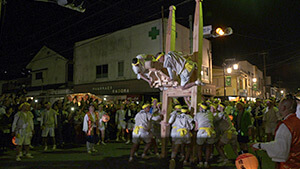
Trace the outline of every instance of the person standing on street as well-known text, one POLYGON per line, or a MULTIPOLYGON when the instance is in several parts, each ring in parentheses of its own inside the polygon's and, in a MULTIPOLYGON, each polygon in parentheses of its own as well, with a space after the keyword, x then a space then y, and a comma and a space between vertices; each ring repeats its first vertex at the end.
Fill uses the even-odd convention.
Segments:
POLYGON ((32 117, 27 113, 30 106, 30 104, 26 102, 22 104, 21 104, 19 108, 20 110, 19 112, 15 114, 14 119, 12 126, 12 135, 15 136, 16 140, 17 147, 16 149, 17 153, 16 157, 16 161, 21 161, 21 157, 23 156, 22 149, 24 145, 25 152, 25 156, 28 158, 33 158, 33 157, 29 152, 29 145, 31 144, 31 140, 32 134, 34 131, 34 126, 32 117))
POLYGON ((300 129, 299 131, 300 125, 300 119, 296 117, 296 101, 292 95, 289 95, 280 101, 279 106, 279 113, 284 119, 278 123, 275 133, 275 137, 274 141, 264 143, 260 143, 252 144, 252 148, 255 150, 261 149, 266 151, 270 158, 272 158, 272 161, 276 162, 276 169, 299 169, 300 167, 300 129))
POLYGON ((46 108, 42 113, 41 118, 41 124, 42 134, 43 142, 45 146, 44 151, 48 151, 47 140, 49 134, 52 139, 53 143, 53 150, 57 149, 56 148, 55 134, 55 130, 53 129, 57 128, 57 118, 56 111, 51 108, 51 104, 52 103, 48 102, 45 104, 46 108))

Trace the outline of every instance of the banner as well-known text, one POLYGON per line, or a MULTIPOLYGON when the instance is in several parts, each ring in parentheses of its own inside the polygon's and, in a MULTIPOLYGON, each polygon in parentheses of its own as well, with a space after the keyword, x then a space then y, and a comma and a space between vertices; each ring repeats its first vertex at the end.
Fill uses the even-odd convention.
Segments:
POLYGON ((226 80, 225 83, 226 87, 229 86, 231 86, 231 76, 226 76, 226 80))

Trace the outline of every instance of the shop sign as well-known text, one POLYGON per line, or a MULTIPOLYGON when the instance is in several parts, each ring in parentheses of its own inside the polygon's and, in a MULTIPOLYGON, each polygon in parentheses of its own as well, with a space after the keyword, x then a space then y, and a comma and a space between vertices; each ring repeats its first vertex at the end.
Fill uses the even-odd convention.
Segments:
POLYGON ((113 89, 112 92, 113 93, 115 94, 120 93, 128 93, 131 91, 128 89, 113 89))
POLYGON ((102 86, 98 87, 93 87, 92 90, 95 91, 104 91, 111 90, 114 88, 111 86, 102 86))

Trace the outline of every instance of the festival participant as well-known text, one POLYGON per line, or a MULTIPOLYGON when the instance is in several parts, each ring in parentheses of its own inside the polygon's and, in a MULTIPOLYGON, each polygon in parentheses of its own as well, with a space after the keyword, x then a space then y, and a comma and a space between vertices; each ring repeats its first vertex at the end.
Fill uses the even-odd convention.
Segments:
POLYGON ((263 110, 264 114, 263 119, 265 128, 265 132, 267 136, 267 141, 269 141, 273 140, 274 135, 276 127, 278 122, 281 118, 278 112, 278 109, 274 106, 274 102, 272 100, 268 99, 266 101, 267 107, 263 110))
POLYGON ((120 136, 122 140, 125 141, 126 141, 124 137, 125 136, 126 122, 124 121, 125 119, 125 113, 126 113, 124 109, 125 106, 123 104, 121 105, 119 110, 117 110, 115 120, 117 127, 118 131, 117 133, 117 137, 116 141, 119 141, 120 136))
MULTIPOLYGON (((167 125, 171 125, 171 131, 170 133, 172 134, 170 134, 172 142, 172 147, 171 151, 173 151, 175 147, 175 137, 177 130, 174 123, 176 118, 176 116, 181 114, 181 110, 182 106, 178 104, 174 106, 174 108, 175 110, 171 112, 169 120, 167 125)), ((184 156, 182 153, 182 157, 184 156)))
POLYGON ((45 146, 44 151, 47 151, 48 149, 47 142, 47 138, 49 134, 53 141, 53 150, 57 149, 56 148, 55 131, 54 129, 57 127, 57 118, 56 111, 51 108, 51 104, 52 103, 48 102, 45 104, 46 108, 42 113, 41 116, 41 123, 42 134, 43 142, 45 146))
POLYGON ((198 104, 199 108, 199 112, 197 112, 194 118, 195 124, 195 131, 197 131, 197 135, 196 142, 198 146, 198 156, 199 164, 196 166, 201 168, 203 167, 207 168, 209 167, 208 162, 209 159, 212 151, 212 145, 214 142, 214 136, 215 132, 213 128, 213 116, 211 112, 212 111, 207 111, 208 107, 205 103, 200 103, 198 104), (205 146, 206 150, 205 156, 206 158, 204 163, 203 164, 202 153, 203 146, 205 146))
POLYGON ((136 109, 137 109, 135 104, 133 103, 131 103, 129 107, 126 111, 125 118, 126 125, 126 129, 128 133, 127 134, 127 142, 124 144, 129 144, 131 142, 131 138, 132 132, 134 128, 134 120, 136 113, 137 115, 136 109))
POLYGON ((290 95, 288 95, 280 101, 279 106, 279 113, 284 119, 278 123, 275 133, 275 137, 274 141, 269 142, 265 143, 257 143, 252 145, 254 150, 261 149, 266 151, 269 156, 272 160, 272 161, 276 162, 276 169, 299 169, 300 167, 300 129, 299 131, 300 125, 300 119, 296 117, 296 103, 294 97, 290 95))
POLYGON ((24 146, 25 152, 27 158, 33 158, 33 157, 29 152, 29 146, 31 142, 32 133, 34 132, 33 118, 32 118, 28 112, 29 107, 30 109, 30 104, 26 102, 24 103, 22 103, 19 107, 20 111, 19 112, 15 114, 14 119, 12 126, 12 135, 15 136, 16 140, 15 141, 17 145, 16 151, 17 151, 16 157, 16 161, 21 161, 21 157, 23 156, 22 151, 23 146, 24 146))
MULTIPOLYGON (((106 145, 105 141, 104 143, 105 137, 105 135, 106 123, 102 121, 101 120, 100 124, 99 128, 100 126, 101 138, 101 144, 106 145)), ((107 113, 103 110, 103 106, 102 104, 98 106, 98 111, 97 111, 99 115, 99 116, 101 119, 103 115, 107 115, 107 113)))
POLYGON ((94 111, 95 109, 95 107, 93 103, 91 103, 89 107, 89 110, 84 117, 83 125, 83 129, 82 129, 86 134, 87 136, 86 141, 87 151, 90 155, 93 152, 97 152, 97 150, 95 148, 95 144, 98 142, 99 138, 98 139, 99 129, 100 124, 102 121, 100 117, 99 119, 99 113, 94 111))
POLYGON ((219 111, 215 117, 214 116, 215 121, 216 119, 215 128, 218 134, 220 134, 220 138, 217 143, 216 147, 221 157, 220 160, 217 161, 220 162, 220 166, 224 166, 225 164, 229 162, 229 161, 225 154, 224 149, 224 145, 229 144, 231 145, 236 156, 238 156, 238 151, 237 134, 236 130, 233 125, 230 118, 229 118, 228 114, 224 112, 225 108, 224 104, 222 103, 221 102, 218 106, 217 110, 219 111))
POLYGON ((238 141, 240 145, 240 150, 241 148, 240 154, 249 152, 248 151, 248 145, 247 145, 249 142, 249 135, 251 135, 251 127, 252 125, 250 112, 249 112, 244 109, 244 105, 242 102, 238 102, 236 106, 236 110, 233 115, 233 119, 234 125, 238 133, 238 141))
POLYGON ((190 147, 191 139, 191 132, 189 132, 193 129, 193 125, 189 119, 190 119, 186 113, 188 110, 187 106, 182 106, 181 113, 182 114, 176 114, 172 116, 171 117, 169 120, 169 124, 175 123, 173 125, 173 127, 176 131, 173 136, 175 145, 174 149, 172 150, 171 159, 169 164, 169 168, 171 169, 175 169, 176 165, 175 158, 178 152, 181 145, 181 144, 185 144, 186 147, 187 145, 187 151, 185 155, 184 164, 185 165, 189 164, 188 163, 187 161, 188 161, 191 150, 191 145, 190 147))
POLYGON ((142 106, 142 110, 138 113, 136 114, 135 119, 135 125, 132 138, 133 145, 131 149, 129 161, 130 163, 133 159, 133 157, 135 153, 138 149, 141 140, 142 140, 146 143, 142 156, 143 159, 147 159, 148 158, 146 155, 148 151, 151 146, 153 140, 153 136, 150 130, 151 128, 150 122, 151 120, 158 121, 162 119, 163 117, 163 115, 158 116, 154 117, 149 113, 150 109, 150 104, 146 104, 142 106))
POLYGON ((252 138, 254 142, 256 142, 258 138, 258 140, 262 140, 263 129, 262 125, 263 127, 263 107, 261 103, 261 99, 257 98, 253 108, 252 109, 251 113, 254 120, 254 132, 252 132, 252 138))
POLYGON ((137 58, 133 58, 132 61, 132 68, 134 72, 137 76, 137 79, 140 79, 141 78, 147 82, 151 86, 153 82, 152 83, 152 79, 149 76, 148 70, 145 69, 145 59, 151 55, 141 54, 140 54, 135 57, 137 58))
POLYGON ((156 56, 156 61, 162 62, 164 67, 168 70, 168 72, 170 79, 168 80, 173 81, 175 80, 174 74, 173 76, 173 71, 176 72, 177 75, 180 76, 180 80, 181 84, 180 85, 182 89, 187 89, 195 85, 205 85, 198 79, 197 81, 189 83, 190 79, 191 76, 195 68, 196 70, 197 68, 196 63, 194 62, 190 59, 186 59, 183 55, 178 53, 179 52, 170 51, 170 52, 166 54, 162 53, 158 53, 156 56))
MULTIPOLYGON (((153 133, 153 134, 155 138, 156 143, 160 143, 161 135, 161 126, 160 122, 156 121, 152 121, 153 133)), ((151 114, 154 116, 159 116, 161 113, 161 109, 162 103, 160 102, 158 102, 156 108, 157 106, 157 111, 153 111, 155 112, 151 114)))

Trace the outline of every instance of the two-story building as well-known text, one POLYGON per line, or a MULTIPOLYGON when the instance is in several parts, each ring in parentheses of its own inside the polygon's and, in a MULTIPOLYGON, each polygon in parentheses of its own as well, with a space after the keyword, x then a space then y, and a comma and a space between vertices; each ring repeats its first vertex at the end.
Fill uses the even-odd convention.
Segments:
POLYGON ((228 97, 230 101, 236 99, 237 97, 241 98, 242 97, 250 100, 256 98, 263 98, 263 75, 262 71, 258 69, 255 65, 253 65, 247 61, 240 61, 234 64, 220 67, 214 65, 213 72, 213 82, 216 86, 216 96, 223 97, 228 97))
MULTIPOLYGON (((154 55, 159 52, 163 51, 163 48, 165 33, 163 35, 163 26, 166 31, 167 19, 163 25, 161 19, 159 19, 134 26, 108 34, 103 35, 75 43, 74 52, 74 92, 90 92, 105 98, 118 99, 124 99, 130 97, 144 98, 155 97, 160 97, 160 92, 158 89, 150 88, 148 84, 142 80, 138 80, 132 69, 131 60, 139 54, 150 54, 154 55)), ((179 24, 176 24, 176 50, 188 55, 190 50, 189 29, 179 24)), ((208 85, 212 80, 212 72, 211 67, 212 63, 211 54, 211 46, 209 41, 204 38, 203 53, 203 78, 208 85)), ((213 89, 203 89, 209 95, 213 95, 213 89)))
POLYGON ((27 95, 30 96, 56 97, 63 96, 67 94, 72 93, 69 83, 71 79, 72 75, 69 76, 70 71, 68 71, 70 66, 68 60, 56 52, 45 46, 34 56, 34 57, 26 67, 28 69, 31 71, 31 85, 27 89, 27 95))

